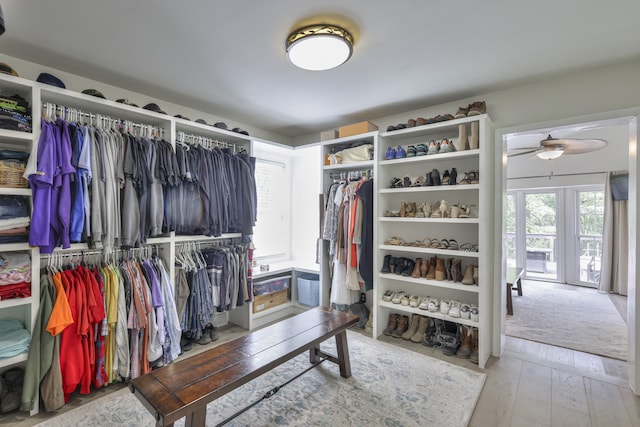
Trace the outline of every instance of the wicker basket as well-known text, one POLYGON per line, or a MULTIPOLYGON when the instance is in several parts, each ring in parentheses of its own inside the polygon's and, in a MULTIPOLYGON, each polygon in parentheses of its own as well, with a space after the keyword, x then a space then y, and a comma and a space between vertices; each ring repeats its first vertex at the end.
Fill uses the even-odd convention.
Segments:
POLYGON ((28 181, 22 177, 26 167, 26 163, 14 160, 0 160, 0 187, 21 188, 28 188, 28 181))

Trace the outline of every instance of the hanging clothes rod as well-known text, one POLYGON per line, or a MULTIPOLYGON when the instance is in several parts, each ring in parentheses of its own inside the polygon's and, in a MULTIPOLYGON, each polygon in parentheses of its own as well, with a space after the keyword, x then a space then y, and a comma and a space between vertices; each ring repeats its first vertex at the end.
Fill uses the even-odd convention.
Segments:
POLYGON ((204 147, 209 149, 214 148, 220 146, 224 148, 231 148, 234 154, 237 152, 237 148, 236 144, 227 142, 212 138, 194 134, 186 133, 182 131, 176 131, 176 142, 183 143, 189 145, 200 145, 204 147))
POLYGON ((153 137, 157 135, 164 139, 165 129, 157 126, 142 123, 138 123, 128 120, 116 118, 100 114, 90 112, 86 112, 76 108, 46 102, 42 104, 42 115, 49 120, 54 120, 59 117, 67 121, 79 121, 83 118, 88 118, 91 125, 95 125, 105 128, 122 129, 127 132, 131 132, 134 128, 140 131, 140 136, 153 137))
MULTIPOLYGON (((40 254, 40 258, 61 257, 70 257, 80 255, 89 255, 104 254, 104 249, 80 249, 70 248, 68 249, 57 249, 53 254, 40 254)), ((163 250, 163 244, 159 243, 151 243, 140 247, 135 247, 127 249, 121 248, 114 248, 112 253, 138 253, 138 252, 163 250)))

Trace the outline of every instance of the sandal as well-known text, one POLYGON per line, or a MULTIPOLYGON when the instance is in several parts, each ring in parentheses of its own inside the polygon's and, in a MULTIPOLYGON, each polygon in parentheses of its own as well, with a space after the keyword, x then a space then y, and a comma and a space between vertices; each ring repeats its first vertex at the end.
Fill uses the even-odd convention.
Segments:
POLYGON ((448 240, 444 239, 442 239, 439 244, 438 249, 449 249, 449 245, 448 240))
POLYGON ((402 188, 403 186, 402 180, 396 177, 395 177, 391 179, 389 184, 389 188, 402 188))
POLYGON ((450 239, 448 242, 448 249, 451 250, 458 250, 458 246, 459 248, 457 241, 453 239, 450 239))
POLYGON ((465 243, 459 246, 459 250, 466 252, 472 252, 473 250, 473 245, 470 243, 465 243))
POLYGON ((433 238, 430 243, 430 248, 434 249, 438 249, 440 245, 440 240, 433 238))
POLYGON ((405 175, 404 178, 403 183, 403 187, 406 188, 410 187, 411 185, 411 179, 409 175, 405 175))
POLYGON ((462 204, 460 207, 459 218, 469 218, 470 216, 470 207, 469 205, 462 204))
POLYGON ((393 236, 385 241, 384 244, 387 245, 396 245, 394 246, 400 245, 404 245, 404 240, 400 237, 393 236))
POLYGON ((421 175, 409 186, 414 187, 418 187, 423 186, 423 184, 425 181, 425 177, 422 175, 421 175))
POLYGON ((386 210, 383 215, 385 217, 399 217, 400 215, 399 211, 394 211, 386 210))
POLYGON ((420 242, 419 247, 424 248, 429 248, 431 243, 431 238, 429 238, 427 237, 420 242))

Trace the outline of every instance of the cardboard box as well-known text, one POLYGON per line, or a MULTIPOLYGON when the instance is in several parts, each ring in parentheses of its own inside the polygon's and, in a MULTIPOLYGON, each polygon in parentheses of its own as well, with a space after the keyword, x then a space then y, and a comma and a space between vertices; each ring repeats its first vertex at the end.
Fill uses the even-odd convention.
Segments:
POLYGON ((340 127, 339 130, 339 137, 341 138, 361 134, 373 131, 378 130, 378 126, 370 122, 362 122, 358 123, 340 127))
POLYGON ((326 141, 338 138, 338 132, 336 129, 332 129, 334 130, 322 131, 321 134, 320 141, 326 141))
POLYGON ((259 313, 266 310, 288 302, 288 289, 283 289, 273 293, 256 296, 254 297, 253 306, 253 313, 259 313))

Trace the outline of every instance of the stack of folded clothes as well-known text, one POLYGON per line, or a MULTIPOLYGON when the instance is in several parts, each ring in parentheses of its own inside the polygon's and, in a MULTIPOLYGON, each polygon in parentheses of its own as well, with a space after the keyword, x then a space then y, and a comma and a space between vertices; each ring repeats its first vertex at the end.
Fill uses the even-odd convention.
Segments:
POLYGON ((31 334, 30 333, 19 320, 12 318, 6 318, 4 319, 0 319, 0 359, 16 356, 20 354, 28 352, 31 338, 31 334))
POLYGON ((18 95, 14 95, 12 96, 0 96, 0 129, 14 130, 18 131, 31 132, 31 126, 32 126, 29 103, 25 99, 18 95))
POLYGON ((0 253, 0 300, 16 298, 23 298, 31 296, 31 264, 29 255, 26 253, 16 252, 14 253, 0 253))
POLYGON ((23 177, 28 159, 30 154, 28 152, 5 149, 0 149, 0 187, 19 188, 28 188, 28 181, 23 177))
POLYGON ((2 195, 0 198, 0 243, 5 243, 28 242, 30 218, 30 208, 28 198, 24 196, 8 195, 2 195))

